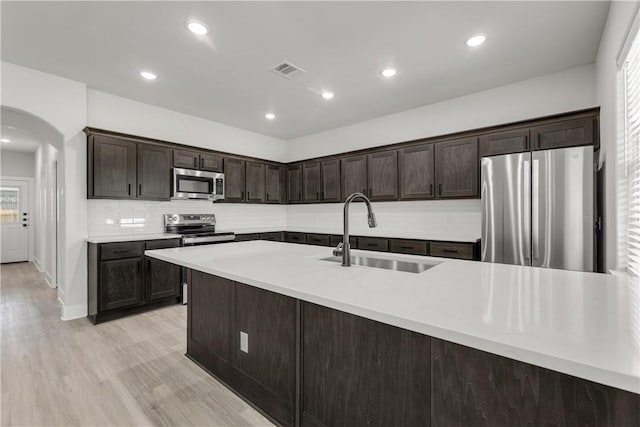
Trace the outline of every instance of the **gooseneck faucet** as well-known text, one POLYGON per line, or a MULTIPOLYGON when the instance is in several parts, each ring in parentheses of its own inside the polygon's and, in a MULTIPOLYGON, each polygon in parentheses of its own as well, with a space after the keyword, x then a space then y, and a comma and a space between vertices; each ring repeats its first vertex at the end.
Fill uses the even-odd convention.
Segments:
POLYGON ((347 267, 351 267, 351 262, 349 236, 349 207, 352 201, 359 198, 365 202, 368 213, 368 224, 371 229, 377 226, 376 218, 370 201, 364 193, 356 192, 347 197, 344 204, 343 219, 344 228, 343 233, 343 240, 333 251, 334 256, 342 256, 342 266, 347 267))

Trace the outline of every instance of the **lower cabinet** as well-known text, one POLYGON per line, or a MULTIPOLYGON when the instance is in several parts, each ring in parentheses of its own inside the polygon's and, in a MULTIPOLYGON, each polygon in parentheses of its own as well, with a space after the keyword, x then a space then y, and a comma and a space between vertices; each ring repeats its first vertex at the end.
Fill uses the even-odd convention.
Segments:
POLYGON ((181 267, 155 259, 144 257, 144 250, 174 247, 180 246, 180 239, 162 239, 164 240, 106 243, 99 244, 89 243, 88 250, 88 318, 95 324, 165 305, 178 303, 180 299, 181 267))

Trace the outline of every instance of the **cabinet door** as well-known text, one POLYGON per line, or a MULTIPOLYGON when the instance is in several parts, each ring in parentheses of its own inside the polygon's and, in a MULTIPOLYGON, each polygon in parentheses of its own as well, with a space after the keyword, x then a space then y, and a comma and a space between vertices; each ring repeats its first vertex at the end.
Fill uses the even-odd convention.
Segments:
POLYGON ((303 320, 302 349, 302 426, 430 426, 430 337, 328 308, 308 303, 302 303, 303 320))
POLYGON ((402 149, 398 151, 399 171, 399 200, 426 199, 431 199, 435 197, 434 184, 435 171, 434 166, 434 144, 425 144, 402 149))
POLYGON ((318 202, 320 201, 321 182, 320 181, 321 171, 319 162, 314 162, 312 163, 307 163, 303 164, 303 201, 307 203, 318 202))
POLYGON ((593 145, 595 141, 594 126, 595 119, 592 117, 571 120, 533 127, 531 131, 534 150, 539 150, 577 146, 588 145, 593 145))
POLYGON ((436 172, 437 198, 449 198, 478 197, 478 159, 477 155, 478 151, 477 138, 473 137, 436 143, 436 172))
POLYGON ((261 407, 283 425, 293 425, 294 405, 295 399, 297 304, 296 299, 235 282, 235 302, 234 306, 235 318, 232 341, 233 345, 234 367, 249 376, 271 393, 251 396, 249 399, 261 407))
POLYGON ((152 258, 146 258, 146 271, 145 278, 146 300, 151 301, 164 298, 173 297, 178 297, 180 294, 180 278, 181 268, 180 266, 152 258))
POLYGON ((217 155, 206 153, 201 153, 199 156, 199 169, 206 171, 217 172, 223 172, 223 158, 217 155))
POLYGON ((245 201, 245 161, 232 158, 225 158, 225 202, 241 202, 245 201))
POLYGON ((372 153, 367 156, 368 180, 368 196, 372 201, 391 200, 397 200, 398 196, 398 173, 397 150, 372 153))
POLYGON ((302 200, 302 168, 301 164, 296 166, 290 167, 287 170, 287 189, 288 199, 289 203, 300 203, 302 200))
POLYGON ((173 166, 177 168, 198 169, 199 155, 196 151, 173 149, 173 166))
POLYGON ((273 165, 266 165, 266 172, 265 170, 266 178, 266 192, 265 199, 267 203, 283 203, 284 173, 284 167, 273 165))
POLYGON ((137 198, 157 200, 169 200, 171 196, 170 150, 164 147, 146 144, 138 144, 138 164, 137 171, 138 177, 137 198))
POLYGON ((341 163, 342 175, 342 200, 346 199, 350 194, 357 192, 362 192, 367 194, 368 185, 367 184, 367 164, 366 155, 357 155, 342 159, 341 163))
POLYGON ((92 156, 93 166, 92 174, 89 178, 93 182, 93 197, 112 198, 135 198, 136 170, 136 143, 132 141, 109 137, 95 135, 91 145, 90 156, 92 156))
POLYGON ((523 129, 515 129, 503 131, 481 136, 480 141, 480 149, 481 157, 524 152, 529 150, 529 128, 523 129))
POLYGON ((265 194, 265 165, 261 163, 251 162, 246 162, 246 201, 256 203, 260 203, 264 202, 265 194))
POLYGON ((133 306, 141 304, 143 300, 142 283, 141 258, 131 258, 129 259, 105 261, 100 263, 100 311, 133 306))
POLYGON ((337 159, 321 162, 321 200, 327 202, 340 202, 341 199, 340 194, 340 160, 337 159))

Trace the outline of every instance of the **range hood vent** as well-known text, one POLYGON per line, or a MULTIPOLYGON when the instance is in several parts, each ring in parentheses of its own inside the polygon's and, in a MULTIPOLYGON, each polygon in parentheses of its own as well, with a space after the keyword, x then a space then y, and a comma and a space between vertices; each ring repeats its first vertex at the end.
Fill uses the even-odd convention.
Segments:
POLYGON ((289 62, 281 62, 270 70, 281 76, 288 79, 292 79, 297 77, 306 71, 294 65, 289 62))

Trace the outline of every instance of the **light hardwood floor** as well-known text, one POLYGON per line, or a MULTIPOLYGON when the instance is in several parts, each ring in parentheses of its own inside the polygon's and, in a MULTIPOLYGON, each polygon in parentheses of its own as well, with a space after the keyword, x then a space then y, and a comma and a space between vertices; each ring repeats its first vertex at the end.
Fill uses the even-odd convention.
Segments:
POLYGON ((38 271, 30 263, 20 263, 0 266, 0 310, 1 332, 0 361, 1 389, 0 420, 2 425, 43 426, 47 425, 82 426, 132 426, 155 425, 192 426, 263 426, 272 424, 239 398, 186 358, 186 307, 177 305, 94 326, 86 318, 63 322, 60 318, 60 306, 54 289, 49 288, 38 271))

